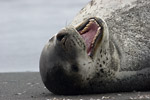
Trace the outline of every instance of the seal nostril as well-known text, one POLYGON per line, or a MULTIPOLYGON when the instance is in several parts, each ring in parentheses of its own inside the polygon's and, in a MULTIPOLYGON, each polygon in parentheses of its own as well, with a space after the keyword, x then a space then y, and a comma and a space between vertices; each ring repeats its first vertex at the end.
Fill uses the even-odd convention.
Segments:
POLYGON ((59 33, 59 35, 58 33, 56 37, 58 41, 60 41, 68 34, 64 33, 59 33))

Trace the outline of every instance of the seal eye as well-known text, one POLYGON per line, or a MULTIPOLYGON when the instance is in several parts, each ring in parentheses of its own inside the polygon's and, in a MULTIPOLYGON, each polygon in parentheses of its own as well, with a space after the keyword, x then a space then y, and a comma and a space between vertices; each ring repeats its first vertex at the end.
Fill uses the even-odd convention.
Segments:
POLYGON ((72 71, 77 72, 79 71, 78 67, 76 65, 72 65, 71 67, 72 71))
POLYGON ((80 25, 76 28, 79 33, 83 39, 85 43, 87 49, 87 53, 89 56, 93 56, 93 54, 96 49, 98 44, 101 42, 103 30, 102 21, 96 18, 91 18, 87 20, 88 21, 82 22, 84 23, 80 25))

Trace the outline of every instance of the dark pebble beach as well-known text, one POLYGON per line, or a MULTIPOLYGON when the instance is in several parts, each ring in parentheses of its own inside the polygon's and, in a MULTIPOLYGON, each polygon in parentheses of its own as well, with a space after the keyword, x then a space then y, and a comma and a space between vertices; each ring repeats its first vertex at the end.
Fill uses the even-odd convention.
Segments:
POLYGON ((61 95, 55 95, 48 91, 43 84, 41 80, 40 73, 36 72, 20 72, 18 73, 0 73, 0 100, 150 100, 150 92, 138 92, 138 91, 123 93, 113 93, 103 94, 85 95, 65 96, 61 95))

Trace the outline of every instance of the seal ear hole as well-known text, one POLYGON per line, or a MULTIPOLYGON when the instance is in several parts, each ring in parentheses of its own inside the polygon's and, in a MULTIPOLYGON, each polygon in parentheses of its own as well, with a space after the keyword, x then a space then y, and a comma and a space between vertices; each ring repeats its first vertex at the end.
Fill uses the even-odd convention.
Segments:
POLYGON ((77 72, 79 71, 78 66, 74 65, 71 66, 72 71, 77 72))

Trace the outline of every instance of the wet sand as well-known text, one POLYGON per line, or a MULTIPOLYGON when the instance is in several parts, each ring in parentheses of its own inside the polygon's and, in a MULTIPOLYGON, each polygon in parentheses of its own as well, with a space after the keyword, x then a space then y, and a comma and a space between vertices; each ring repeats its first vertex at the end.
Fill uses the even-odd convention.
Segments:
POLYGON ((86 95, 66 96, 60 95, 55 95, 48 91, 43 84, 41 80, 40 74, 37 72, 22 72, 17 73, 0 73, 0 100, 150 100, 150 92, 137 92, 119 93, 112 93, 104 94, 86 95))

